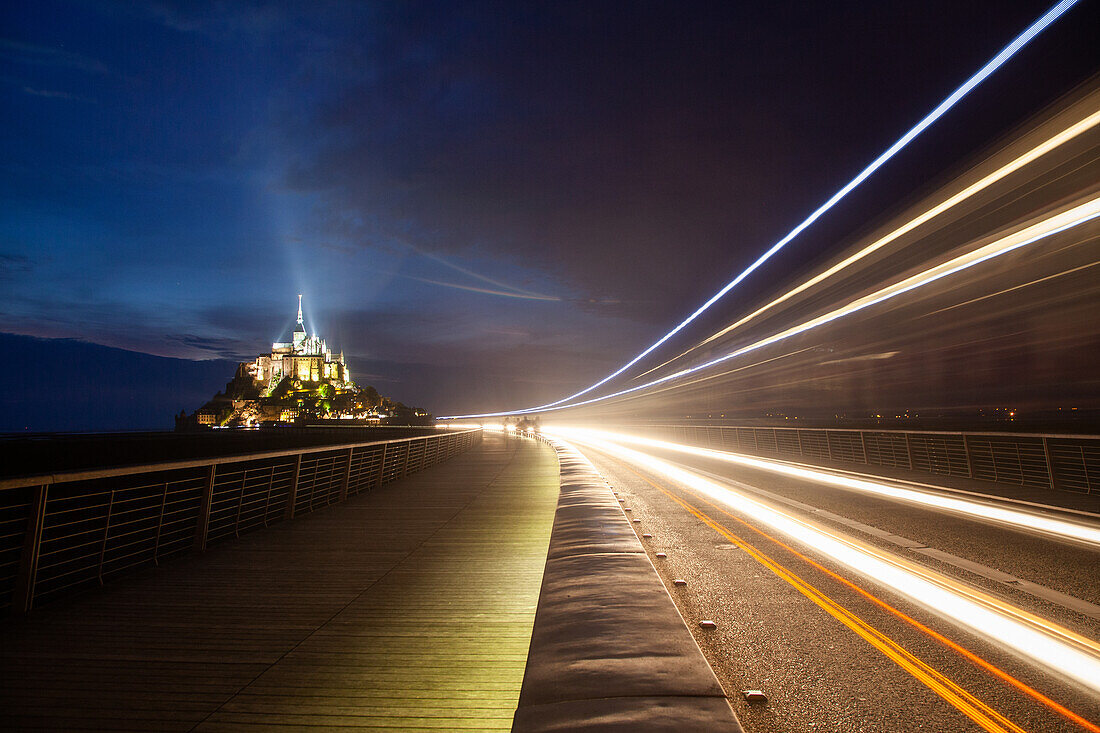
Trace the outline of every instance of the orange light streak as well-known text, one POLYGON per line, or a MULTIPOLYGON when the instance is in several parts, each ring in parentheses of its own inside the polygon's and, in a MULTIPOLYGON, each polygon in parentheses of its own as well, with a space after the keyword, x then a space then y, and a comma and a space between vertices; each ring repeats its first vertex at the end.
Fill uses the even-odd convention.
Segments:
MULTIPOLYGON (((682 486, 681 490, 786 550, 811 566, 837 581, 884 610, 962 656, 972 663, 1068 720, 1093 733, 1100 733, 1100 727, 1091 722, 989 662, 983 658, 901 611, 850 580, 827 568, 803 553, 704 497, 682 486)), ((808 597, 805 591, 771 566, 773 564, 835 604, 832 600, 822 594, 792 572, 732 533, 708 515, 643 475, 618 458, 606 453, 626 469, 676 502, 720 534, 733 542, 808 597)), ((842 619, 830 612, 863 638, 869 639, 842 619)), ((853 615, 859 623, 867 624, 853 615)), ((887 653, 894 662, 899 661, 887 653)), ((969 716, 966 710, 960 709, 969 716)), ((1008 720, 1009 725, 1016 727, 1008 720)), ((868 625, 872 631, 878 632, 868 625)), ((918 676, 921 681, 926 681, 918 676)))

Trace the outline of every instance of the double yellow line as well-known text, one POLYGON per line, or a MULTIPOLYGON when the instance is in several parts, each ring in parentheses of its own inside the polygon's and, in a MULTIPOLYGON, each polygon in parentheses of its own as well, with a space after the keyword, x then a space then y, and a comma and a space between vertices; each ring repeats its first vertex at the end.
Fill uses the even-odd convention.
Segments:
MULTIPOLYGON (((673 500, 702 522, 745 552, 878 650, 985 730, 997 733, 1003 732, 1026 733, 1023 729, 913 654, 789 569, 748 543, 700 509, 659 485, 623 462, 619 461, 629 471, 673 500)), ((713 507, 793 553, 800 558, 851 588, 877 605, 952 649, 1058 714, 1094 733, 1100 733, 1100 728, 974 654, 893 607, 846 579, 829 570, 770 535, 719 507, 713 507)))

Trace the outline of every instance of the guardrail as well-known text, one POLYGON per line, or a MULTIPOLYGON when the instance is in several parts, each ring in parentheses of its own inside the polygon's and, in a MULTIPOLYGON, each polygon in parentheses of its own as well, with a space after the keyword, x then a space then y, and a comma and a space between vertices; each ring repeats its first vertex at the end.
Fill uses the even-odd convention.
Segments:
POLYGON ((1100 440, 1098 436, 962 432, 679 425, 632 425, 629 430, 652 437, 659 437, 704 447, 738 451, 761 455, 782 455, 814 460, 873 465, 919 472, 1086 494, 1100 493, 1100 440))
POLYGON ((32 476, 0 481, 0 609, 20 613, 88 586, 98 585, 126 571, 209 546, 340 501, 441 462, 481 441, 481 430, 475 429, 400 439, 94 470, 32 476))

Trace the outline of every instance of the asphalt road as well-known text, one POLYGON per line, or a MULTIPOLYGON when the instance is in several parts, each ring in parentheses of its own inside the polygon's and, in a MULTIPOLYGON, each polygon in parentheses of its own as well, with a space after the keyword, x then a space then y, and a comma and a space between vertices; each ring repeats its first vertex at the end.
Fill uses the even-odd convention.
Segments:
MULTIPOLYGON (((634 520, 634 527, 748 731, 845 731, 1088 730, 1100 721, 1100 697, 1081 684, 1040 667, 991 638, 973 632, 828 558, 674 481, 578 444, 614 487, 634 520), (767 703, 747 703, 740 693, 750 688, 764 691, 767 703), (699 628, 702 620, 715 621, 714 630, 699 628), (976 710, 982 725, 960 708, 976 710)), ((968 584, 1093 640, 1100 639, 1100 588, 1096 549, 937 511, 700 458, 649 451, 652 455, 737 482, 730 486, 862 542, 968 584), (885 535, 899 535, 911 541, 905 547, 885 535)))

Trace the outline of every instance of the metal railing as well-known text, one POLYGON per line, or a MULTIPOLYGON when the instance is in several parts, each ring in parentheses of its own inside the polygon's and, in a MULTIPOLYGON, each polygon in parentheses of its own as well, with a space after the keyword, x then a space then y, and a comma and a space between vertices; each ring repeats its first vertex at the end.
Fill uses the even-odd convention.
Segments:
POLYGON ((705 447, 766 455, 799 457, 813 461, 830 461, 878 466, 1037 488, 1088 494, 1100 493, 1100 436, 1000 433, 721 426, 663 424, 631 426, 631 432, 705 447))
POLYGON ((94 586, 137 566, 156 565, 167 558, 207 547, 332 504, 436 464, 476 444, 482 431, 475 429, 383 441, 308 448, 100 470, 70 472, 0 480, 0 610, 21 613, 85 587, 94 586))

